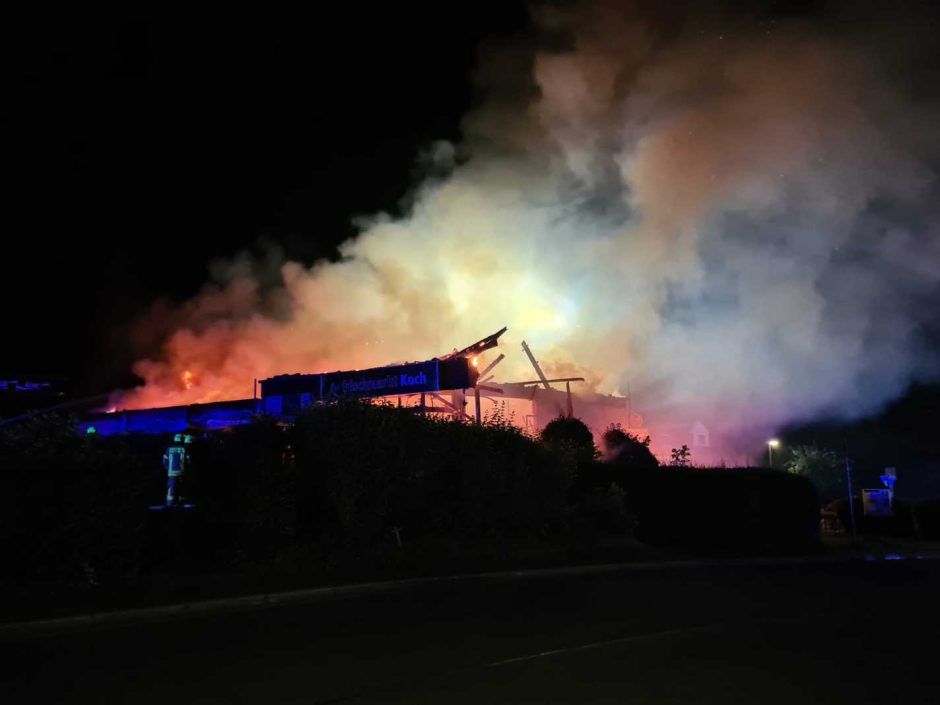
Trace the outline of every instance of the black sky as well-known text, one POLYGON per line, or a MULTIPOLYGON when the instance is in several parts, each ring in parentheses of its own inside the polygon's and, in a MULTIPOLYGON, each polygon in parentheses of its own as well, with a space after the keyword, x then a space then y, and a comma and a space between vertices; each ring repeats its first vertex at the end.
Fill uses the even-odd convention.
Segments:
POLYGON ((336 244, 353 234, 351 216, 393 208, 409 187, 418 151, 433 140, 457 138, 460 119, 475 99, 469 76, 478 44, 486 37, 518 31, 527 22, 525 5, 502 2, 497 10, 470 3, 430 12, 396 5, 384 9, 353 7, 325 16, 147 18, 127 16, 22 19, 5 27, 2 159, 5 200, 2 288, 5 338, 0 370, 60 374, 79 379, 79 388, 104 387, 124 381, 134 353, 126 343, 126 324, 158 297, 187 298, 206 281, 209 261, 255 246, 261 237, 281 245, 289 257, 307 262, 333 254, 336 244))

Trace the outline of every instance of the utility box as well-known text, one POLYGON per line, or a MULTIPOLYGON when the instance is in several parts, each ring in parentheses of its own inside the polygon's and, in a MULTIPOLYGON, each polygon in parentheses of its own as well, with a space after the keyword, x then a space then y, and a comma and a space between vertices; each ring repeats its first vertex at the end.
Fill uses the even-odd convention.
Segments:
POLYGON ((893 515, 892 498, 892 494, 890 490, 886 489, 862 489, 863 512, 865 517, 888 517, 893 515))

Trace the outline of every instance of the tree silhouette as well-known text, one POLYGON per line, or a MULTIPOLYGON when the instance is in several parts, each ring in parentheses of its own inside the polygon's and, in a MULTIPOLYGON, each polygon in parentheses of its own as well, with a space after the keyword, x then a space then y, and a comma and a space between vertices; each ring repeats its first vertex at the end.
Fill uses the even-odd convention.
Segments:
POLYGON ((844 485, 844 481, 840 459, 833 451, 820 448, 814 445, 805 445, 792 448, 784 463, 784 468, 791 473, 804 476, 812 482, 816 487, 821 499, 825 501, 839 496, 842 492, 844 485))
POLYGON ((679 448, 675 448, 671 449, 671 460, 670 465, 674 467, 689 467, 691 464, 691 453, 689 447, 684 444, 679 448))
POLYGON ((593 434, 584 422, 574 417, 560 416, 547 423, 540 436, 542 442, 548 446, 567 447, 581 455, 588 456, 593 459, 598 453, 593 441, 593 434))

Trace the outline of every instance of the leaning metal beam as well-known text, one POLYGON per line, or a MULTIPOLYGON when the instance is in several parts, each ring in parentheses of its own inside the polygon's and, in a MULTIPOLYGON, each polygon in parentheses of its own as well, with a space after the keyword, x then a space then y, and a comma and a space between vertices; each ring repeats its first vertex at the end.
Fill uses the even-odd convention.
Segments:
POLYGON ((551 389, 550 385, 538 363, 524 339, 522 342, 522 347, 535 370, 539 378, 545 389, 551 389))
POLYGON ((498 357, 488 365, 479 373, 479 378, 486 378, 487 374, 505 358, 505 354, 501 353, 498 357))

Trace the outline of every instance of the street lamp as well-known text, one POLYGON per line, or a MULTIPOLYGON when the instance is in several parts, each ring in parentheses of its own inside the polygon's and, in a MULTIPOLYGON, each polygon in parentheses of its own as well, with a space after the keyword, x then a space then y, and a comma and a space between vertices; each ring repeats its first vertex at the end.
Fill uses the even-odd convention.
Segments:
POLYGON ((768 451, 769 465, 772 470, 773 466, 773 461, 772 452, 774 448, 779 448, 780 444, 779 439, 773 438, 767 441, 768 451))

